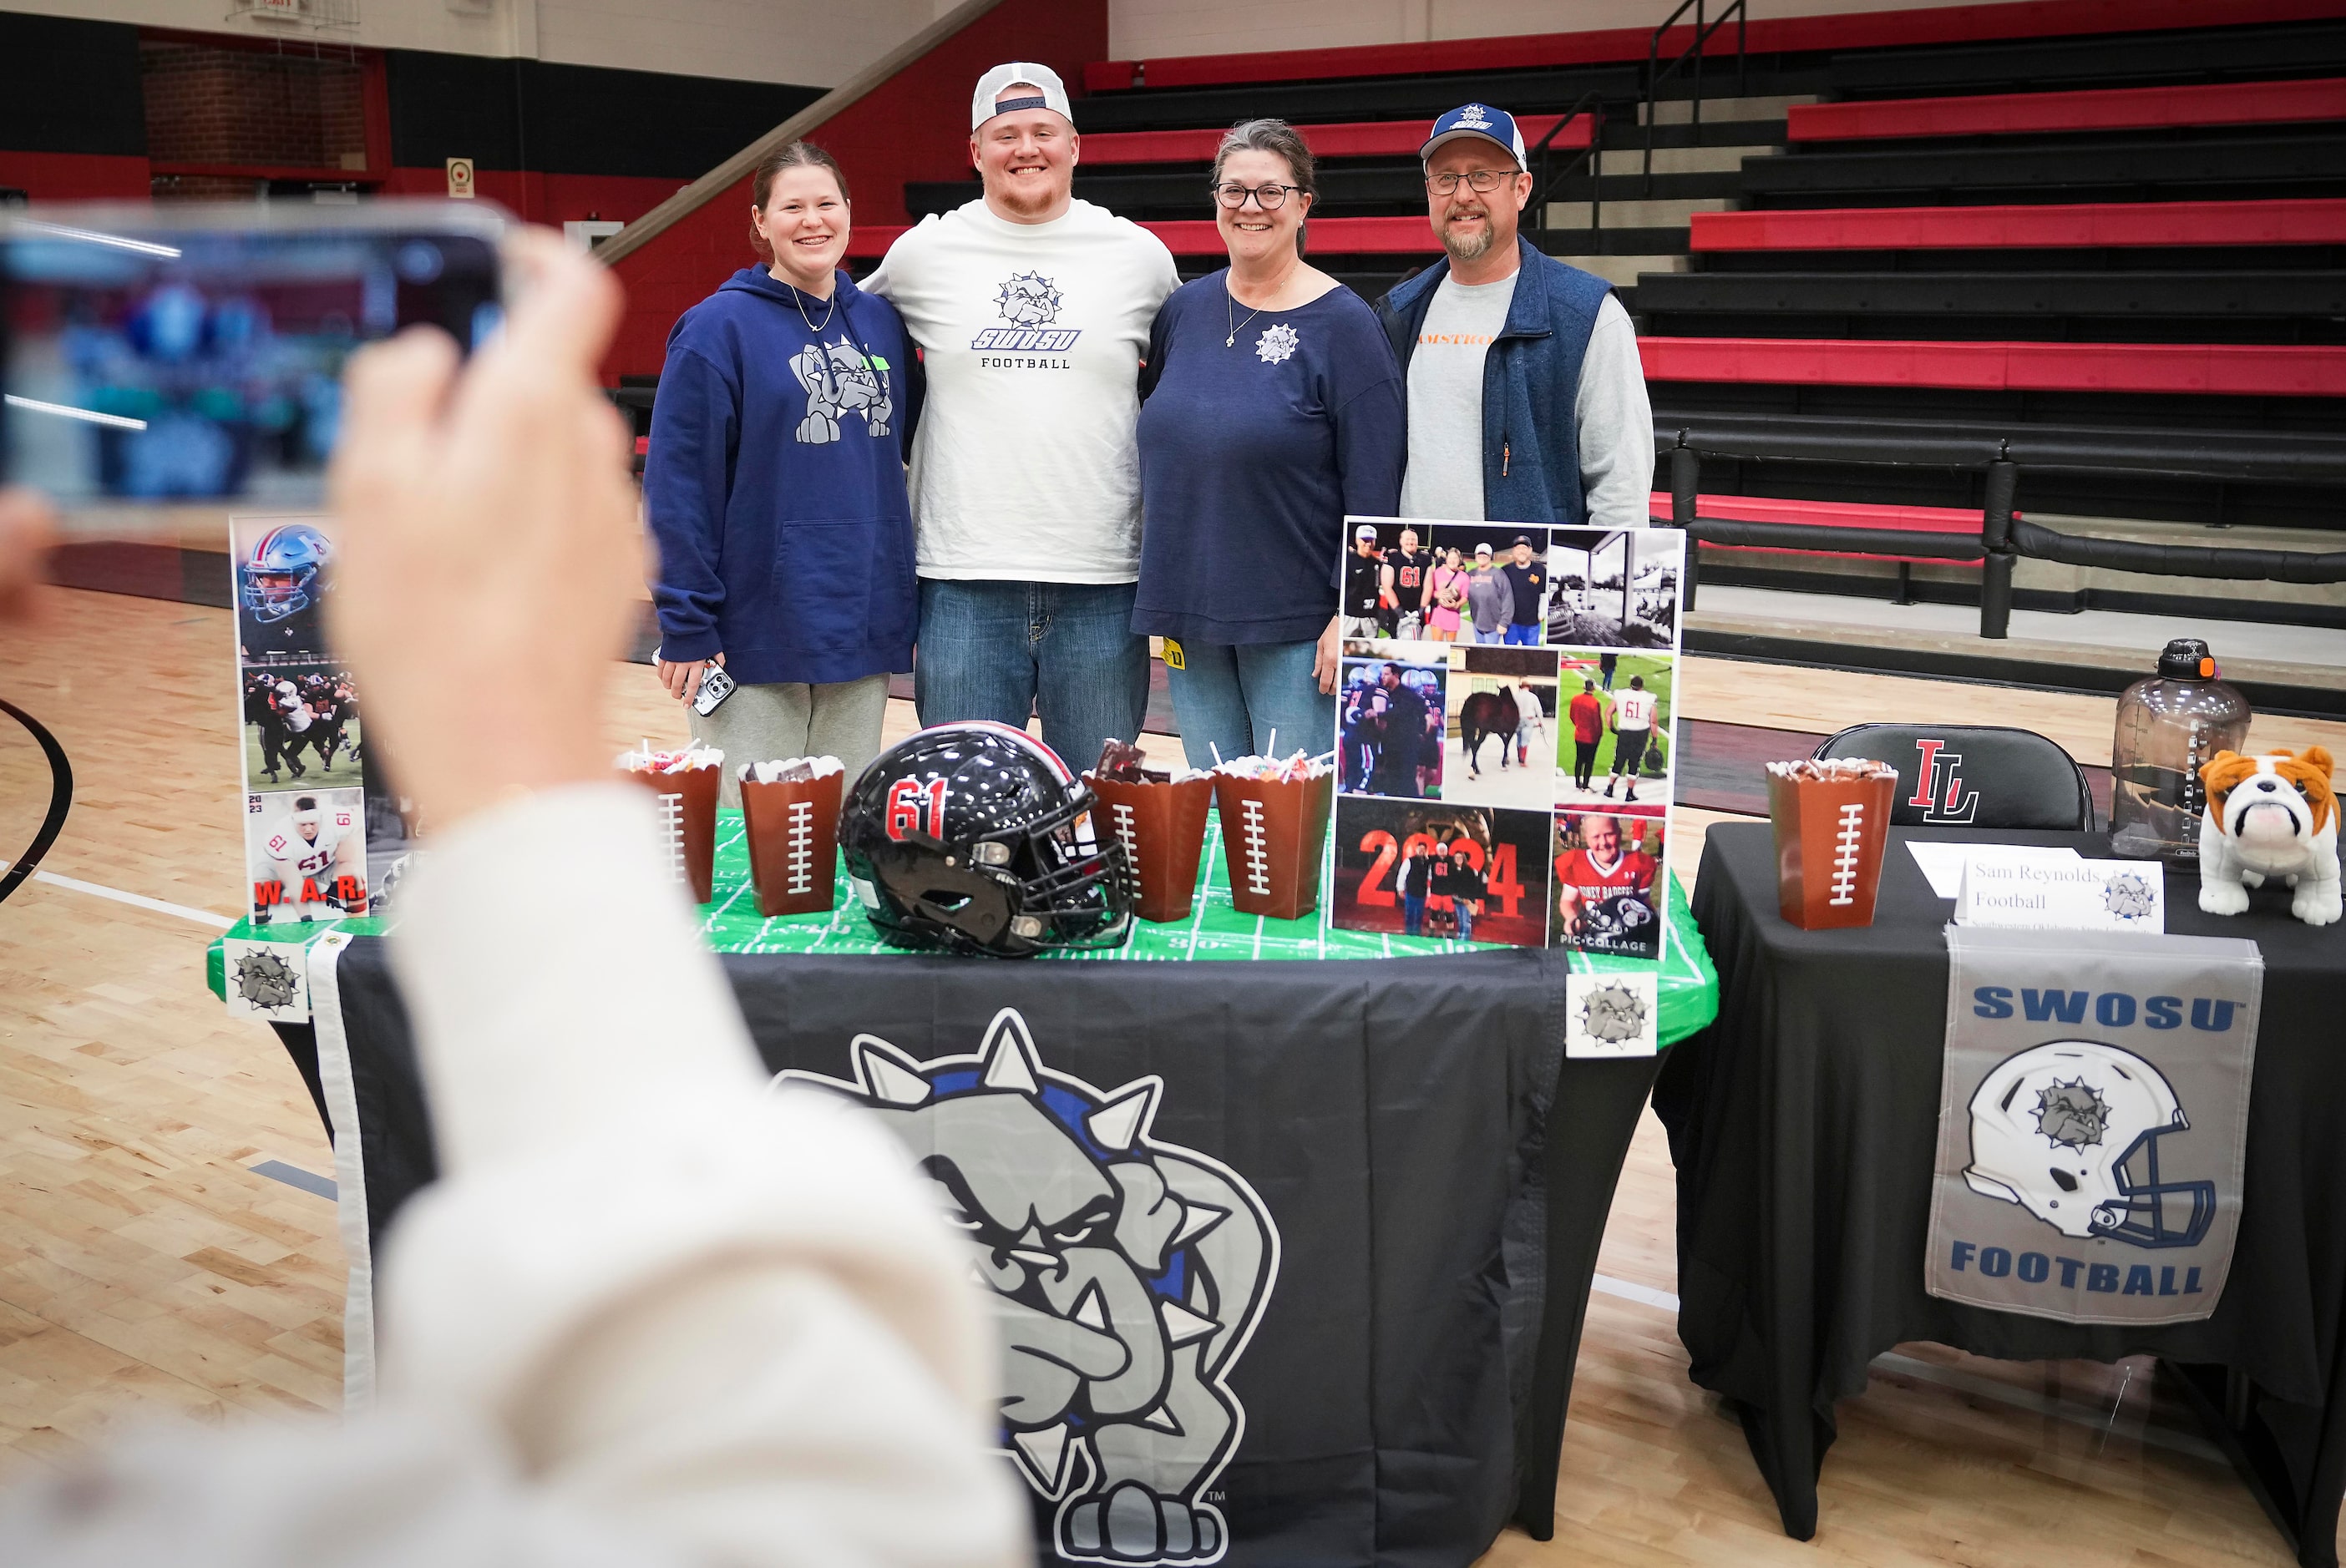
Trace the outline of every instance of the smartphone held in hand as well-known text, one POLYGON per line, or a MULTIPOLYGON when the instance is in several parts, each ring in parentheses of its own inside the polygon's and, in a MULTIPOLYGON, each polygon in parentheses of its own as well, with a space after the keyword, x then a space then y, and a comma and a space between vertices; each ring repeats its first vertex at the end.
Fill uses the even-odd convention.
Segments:
POLYGON ((26 208, 0 215, 0 482, 34 485, 56 500, 69 527, 133 528, 158 505, 231 505, 256 511, 315 509, 342 419, 342 366, 357 348, 422 322, 440 327, 467 353, 498 327, 503 307, 498 248, 507 219, 484 203, 382 201, 345 209, 260 204, 26 208))
POLYGON ((706 668, 701 683, 693 703, 694 711, 701 717, 708 717, 735 690, 736 683, 721 667, 712 664, 706 668))

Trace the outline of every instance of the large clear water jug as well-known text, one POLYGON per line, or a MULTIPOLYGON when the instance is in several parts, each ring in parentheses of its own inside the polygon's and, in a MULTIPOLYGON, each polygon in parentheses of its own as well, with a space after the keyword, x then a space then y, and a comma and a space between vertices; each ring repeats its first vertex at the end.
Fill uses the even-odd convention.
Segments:
POLYGON ((2113 747, 2111 828, 2113 854, 2127 857, 2156 857, 2174 863, 2196 863, 2205 796, 2198 771, 2218 751, 2243 749, 2252 713, 2239 690, 2220 679, 2207 644, 2198 639, 2175 639, 2160 654, 2157 675, 2133 683, 2119 698, 2113 747))

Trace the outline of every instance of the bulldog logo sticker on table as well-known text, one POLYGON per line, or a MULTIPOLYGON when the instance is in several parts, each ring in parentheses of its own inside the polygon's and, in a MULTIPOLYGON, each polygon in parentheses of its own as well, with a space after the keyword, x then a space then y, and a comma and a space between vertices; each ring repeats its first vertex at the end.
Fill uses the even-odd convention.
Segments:
POLYGON ((1007 1350, 1002 1446, 1035 1493, 1055 1503, 1052 1547, 1066 1560, 1115 1564, 1215 1563, 1227 1553, 1229 1532, 1212 1491, 1244 1432, 1245 1412, 1227 1384, 1277 1281, 1280 1241, 1268 1208, 1243 1177, 1210 1156, 1151 1135, 1165 1084, 1154 1074, 1107 1090, 1045 1066, 1020 1013, 1006 1007, 995 1015, 976 1054, 919 1060, 869 1033, 852 1041, 853 1082, 793 1070, 777 1076, 842 1094, 872 1110, 923 1164, 953 1225, 966 1236, 973 1276, 993 1291, 1007 1350))
POLYGON ((2261 961, 2253 942, 2112 932, 2011 931, 1951 925, 1949 1019, 1926 1285, 1933 1294, 1970 1304, 2079 1322, 2147 1324, 2196 1320, 2211 1313, 2226 1280, 2241 1204, 2246 1115, 2260 994, 2261 961))

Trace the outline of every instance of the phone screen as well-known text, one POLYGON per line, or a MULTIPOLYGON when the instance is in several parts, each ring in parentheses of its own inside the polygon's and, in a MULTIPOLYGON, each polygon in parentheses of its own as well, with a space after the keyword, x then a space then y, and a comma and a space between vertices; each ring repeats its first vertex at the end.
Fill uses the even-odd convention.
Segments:
POLYGON ((143 503, 244 503, 263 508, 315 504, 341 423, 342 364, 357 347, 420 322, 441 326, 467 352, 499 322, 498 266, 494 234, 411 228, 174 227, 167 208, 127 226, 15 221, 0 239, 0 474, 42 490, 67 508, 143 503))

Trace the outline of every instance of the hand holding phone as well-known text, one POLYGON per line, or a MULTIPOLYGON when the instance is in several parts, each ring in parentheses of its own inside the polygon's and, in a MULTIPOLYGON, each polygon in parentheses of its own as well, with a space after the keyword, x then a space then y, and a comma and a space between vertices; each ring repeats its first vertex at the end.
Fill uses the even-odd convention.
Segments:
POLYGON ((357 348, 419 322, 439 326, 467 353, 503 319, 498 246, 507 225, 495 209, 469 203, 378 202, 345 209, 273 206, 24 209, 0 217, 0 480, 33 485, 54 498, 68 529, 138 527, 158 504, 237 503, 257 510, 314 511, 342 418, 342 366, 357 348))

